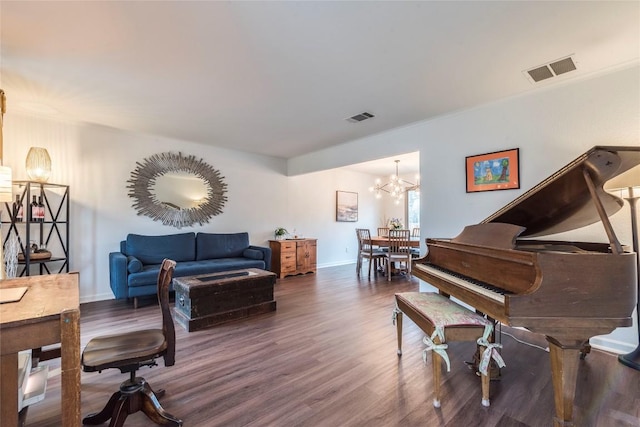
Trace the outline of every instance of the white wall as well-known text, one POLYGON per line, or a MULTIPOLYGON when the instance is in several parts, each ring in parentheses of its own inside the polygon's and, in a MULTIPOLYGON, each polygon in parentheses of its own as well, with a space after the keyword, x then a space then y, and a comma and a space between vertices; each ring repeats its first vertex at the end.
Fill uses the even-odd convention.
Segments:
POLYGON ((289 178, 289 190, 288 223, 282 224, 292 233, 294 228, 298 235, 318 238, 318 266, 321 267, 355 262, 357 251, 357 242, 354 228, 376 228, 382 211, 373 194, 368 191, 372 181, 372 176, 341 169, 313 173, 289 178), (358 193, 359 216, 357 222, 337 222, 335 208, 337 190, 358 193))

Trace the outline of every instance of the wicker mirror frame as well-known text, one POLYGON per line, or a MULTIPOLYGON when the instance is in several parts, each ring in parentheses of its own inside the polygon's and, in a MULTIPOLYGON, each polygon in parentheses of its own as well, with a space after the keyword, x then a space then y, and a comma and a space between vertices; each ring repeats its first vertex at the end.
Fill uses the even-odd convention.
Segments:
POLYGON ((221 214, 226 200, 227 185, 218 170, 194 156, 184 156, 180 153, 167 152, 153 155, 140 162, 136 162, 137 168, 131 173, 131 177, 127 182, 128 194, 134 201, 132 206, 141 215, 149 217, 156 221, 161 221, 163 225, 179 228, 191 226, 197 223, 201 225, 208 223, 210 217, 221 214), (169 207, 157 199, 153 189, 156 179, 170 172, 184 172, 192 174, 203 180, 207 188, 207 197, 196 207, 177 209, 169 207))

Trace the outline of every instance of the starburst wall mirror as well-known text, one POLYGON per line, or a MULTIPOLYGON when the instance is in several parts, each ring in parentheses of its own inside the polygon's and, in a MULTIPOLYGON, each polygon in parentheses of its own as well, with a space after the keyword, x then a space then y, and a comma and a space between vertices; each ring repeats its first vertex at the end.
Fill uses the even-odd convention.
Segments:
POLYGON ((141 215, 149 217, 166 225, 179 228, 191 226, 197 223, 201 225, 208 222, 211 217, 222 213, 226 200, 227 186, 219 171, 195 156, 184 156, 180 153, 165 152, 147 157, 141 162, 136 162, 137 168, 131 173, 131 177, 127 182, 129 191, 128 196, 134 200, 133 207, 141 215))

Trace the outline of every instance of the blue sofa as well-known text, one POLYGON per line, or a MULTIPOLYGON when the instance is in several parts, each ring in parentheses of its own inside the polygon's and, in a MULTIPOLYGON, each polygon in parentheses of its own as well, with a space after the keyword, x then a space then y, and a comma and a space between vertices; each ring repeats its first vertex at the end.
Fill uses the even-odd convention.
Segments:
POLYGON ((177 262, 173 277, 187 276, 247 268, 257 268, 267 270, 271 267, 271 248, 250 245, 248 233, 217 234, 213 233, 191 232, 171 235, 149 236, 129 234, 125 241, 120 241, 120 252, 110 252, 109 259, 110 285, 116 299, 134 298, 134 306, 137 306, 137 297, 156 294, 157 278, 162 260, 167 257, 177 262))

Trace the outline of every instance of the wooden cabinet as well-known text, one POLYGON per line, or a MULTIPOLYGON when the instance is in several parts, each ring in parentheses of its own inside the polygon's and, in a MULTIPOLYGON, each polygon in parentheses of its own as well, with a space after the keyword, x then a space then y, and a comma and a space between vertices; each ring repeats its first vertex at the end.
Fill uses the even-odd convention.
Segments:
POLYGON ((310 273, 316 273, 316 268, 317 258, 316 251, 317 239, 289 239, 287 240, 270 240, 269 242, 272 253, 272 260, 271 271, 275 272, 280 278, 291 275, 310 273))
POLYGON ((297 249, 297 241, 291 240, 270 240, 269 242, 272 253, 272 260, 271 271, 277 274, 279 279, 288 275, 294 275, 298 273, 296 271, 297 257, 296 253, 297 249))
POLYGON ((306 240, 296 241, 296 269, 297 273, 316 273, 317 258, 316 251, 317 239, 304 239, 306 240))

